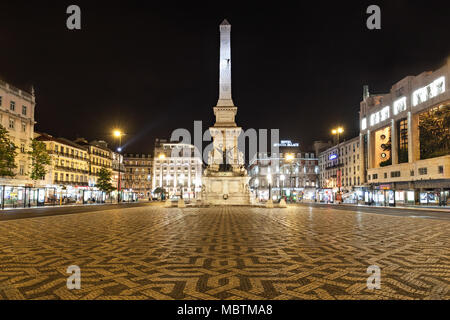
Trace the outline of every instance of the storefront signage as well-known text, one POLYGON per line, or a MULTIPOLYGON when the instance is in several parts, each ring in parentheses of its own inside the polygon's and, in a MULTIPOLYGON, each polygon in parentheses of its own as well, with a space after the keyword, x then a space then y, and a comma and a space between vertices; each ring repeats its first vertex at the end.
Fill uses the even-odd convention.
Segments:
POLYGON ((329 160, 334 160, 338 158, 337 154, 332 154, 329 156, 329 160))

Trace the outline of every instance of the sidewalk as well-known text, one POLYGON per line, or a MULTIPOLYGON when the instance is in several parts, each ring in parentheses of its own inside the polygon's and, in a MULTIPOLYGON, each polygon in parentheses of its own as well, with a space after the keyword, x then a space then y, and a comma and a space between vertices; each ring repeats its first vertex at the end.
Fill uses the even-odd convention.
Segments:
POLYGON ((128 202, 123 202, 119 203, 112 201, 114 202, 96 203, 88 203, 84 204, 80 203, 69 204, 57 205, 35 206, 27 207, 5 207, 4 209, 0 209, 0 213, 4 213, 24 210, 37 209, 43 209, 62 208, 91 207, 95 206, 114 205, 126 204, 139 203, 150 203, 150 201, 146 200, 140 200, 142 201, 128 202))
POLYGON ((448 206, 426 206, 428 207, 415 205, 409 206, 397 206, 393 207, 389 206, 375 206, 359 204, 343 203, 339 204, 335 203, 330 203, 310 202, 303 202, 297 204, 307 204, 320 205, 324 206, 327 205, 331 205, 343 207, 343 206, 354 207, 376 208, 385 209, 403 209, 407 210, 428 211, 445 212, 450 213, 450 207, 448 206))

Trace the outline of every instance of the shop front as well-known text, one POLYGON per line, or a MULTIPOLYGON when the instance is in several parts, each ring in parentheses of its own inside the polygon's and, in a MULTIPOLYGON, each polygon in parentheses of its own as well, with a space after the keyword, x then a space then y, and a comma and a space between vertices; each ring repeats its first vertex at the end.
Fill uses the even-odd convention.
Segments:
POLYGON ((21 208, 38 206, 55 205, 56 203, 56 189, 53 187, 42 187, 22 186, 18 186, 2 185, 0 188, 0 205, 1 209, 16 208, 21 208))
POLYGON ((334 192, 333 189, 319 189, 317 192, 317 198, 319 202, 324 203, 333 203, 335 200, 334 192))

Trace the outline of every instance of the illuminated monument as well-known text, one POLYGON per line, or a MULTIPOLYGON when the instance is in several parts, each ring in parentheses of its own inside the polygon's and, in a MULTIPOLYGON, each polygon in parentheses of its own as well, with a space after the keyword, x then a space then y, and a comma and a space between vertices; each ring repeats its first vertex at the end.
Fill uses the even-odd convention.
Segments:
POLYGON ((209 128, 213 141, 213 149, 208 156, 208 167, 205 171, 203 181, 202 201, 206 204, 219 205, 246 205, 250 204, 250 193, 248 184, 250 177, 248 177, 247 172, 244 167, 244 158, 242 153, 238 148, 238 138, 241 132, 241 127, 236 126, 235 119, 237 108, 232 101, 231 88, 231 47, 230 40, 231 26, 226 19, 220 24, 220 59, 219 100, 214 108, 214 112, 216 119, 214 126, 209 128))

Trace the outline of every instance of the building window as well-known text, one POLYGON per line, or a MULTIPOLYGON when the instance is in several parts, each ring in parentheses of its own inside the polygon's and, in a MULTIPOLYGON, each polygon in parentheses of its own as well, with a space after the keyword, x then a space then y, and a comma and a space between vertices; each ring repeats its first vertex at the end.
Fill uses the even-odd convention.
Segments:
POLYGON ((400 171, 393 171, 395 172, 391 172, 391 178, 393 178, 400 177, 401 175, 400 171))
POLYGON ((411 170, 410 172, 410 176, 414 176, 414 170, 411 170))
POLYGON ((10 109, 11 111, 15 111, 15 103, 16 102, 12 101, 10 103, 10 109))
POLYGON ((385 171, 384 175, 384 179, 387 179, 387 173, 385 171))
POLYGON ((398 157, 398 162, 400 163, 404 163, 408 162, 408 123, 407 119, 404 119, 399 121, 398 126, 398 144, 399 148, 398 157))
POLYGON ((2 104, 2 96, 0 96, 0 107, 2 104))
POLYGON ((373 180, 378 179, 378 174, 373 174, 373 179, 375 179, 373 180))
POLYGON ((22 122, 22 132, 26 132, 26 127, 27 129, 26 123, 22 122))
POLYGON ((427 168, 420 168, 418 169, 419 175, 426 175, 427 173, 427 168))
POLYGON ((27 115, 27 107, 26 106, 22 106, 22 115, 27 115))
POLYGON ((20 148, 21 153, 25 153, 25 144, 23 143, 21 143, 20 148))
POLYGON ((438 172, 439 174, 443 174, 444 172, 444 167, 442 166, 438 166, 438 172))
POLYGON ((15 125, 15 120, 14 119, 10 119, 9 122, 9 127, 10 129, 14 129, 15 125))

